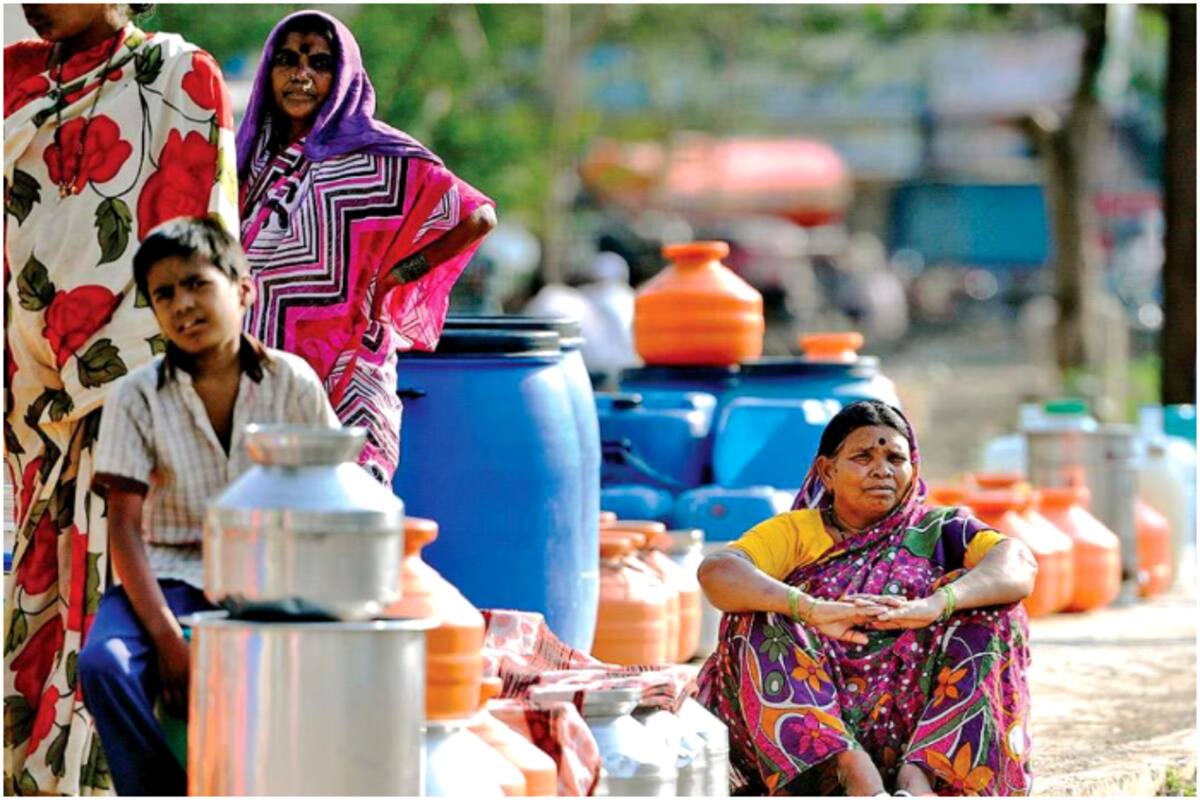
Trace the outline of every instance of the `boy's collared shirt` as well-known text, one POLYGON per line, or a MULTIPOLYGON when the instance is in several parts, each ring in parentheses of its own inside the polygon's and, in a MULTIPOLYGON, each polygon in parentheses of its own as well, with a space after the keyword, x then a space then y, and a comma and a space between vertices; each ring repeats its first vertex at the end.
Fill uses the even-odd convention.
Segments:
POLYGON ((244 336, 241 355, 242 370, 233 415, 229 454, 223 450, 188 371, 160 356, 125 376, 114 388, 104 407, 94 461, 93 488, 102 490, 112 487, 144 494, 143 533, 150 562, 157 578, 177 578, 203 589, 202 532, 206 505, 253 465, 244 449, 244 429, 247 424, 293 423, 337 427, 339 423, 317 375, 302 358, 266 347, 244 336))

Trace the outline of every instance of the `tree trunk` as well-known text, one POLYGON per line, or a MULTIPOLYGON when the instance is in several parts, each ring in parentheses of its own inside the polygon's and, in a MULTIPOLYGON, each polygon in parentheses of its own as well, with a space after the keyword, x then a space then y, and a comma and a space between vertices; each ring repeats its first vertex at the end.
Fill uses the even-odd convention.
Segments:
POLYGON ((1195 403, 1196 369, 1196 106, 1196 6, 1188 5, 1165 5, 1169 31, 1165 113, 1166 121, 1163 186, 1165 219, 1165 260, 1163 272, 1164 324, 1161 337, 1161 399, 1164 404, 1195 403))
POLYGON ((549 185, 543 212, 543 231, 542 279, 546 283, 561 283, 566 277, 565 263, 570 249, 569 224, 574 186, 574 176, 568 150, 577 106, 575 71, 572 42, 571 6, 550 3, 543 7, 544 78, 550 111, 550 139, 547 160, 549 185))
POLYGON ((1055 353, 1059 368, 1081 367, 1098 372, 1103 346, 1098 339, 1099 327, 1095 322, 1100 281, 1100 264, 1093 242, 1094 221, 1090 200, 1091 159, 1101 122, 1101 113, 1094 86, 1101 64, 1106 39, 1105 6, 1083 6, 1081 22, 1085 37, 1078 85, 1065 119, 1060 121, 1053 112, 1043 111, 1032 115, 1029 127, 1044 164, 1046 189, 1055 249, 1055 298, 1059 307, 1055 332, 1055 353))

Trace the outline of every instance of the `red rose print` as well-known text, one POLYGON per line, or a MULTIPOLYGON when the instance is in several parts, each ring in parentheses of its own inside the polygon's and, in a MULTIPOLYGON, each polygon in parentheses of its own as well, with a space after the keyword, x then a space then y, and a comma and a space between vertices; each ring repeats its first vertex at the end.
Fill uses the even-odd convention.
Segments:
POLYGON ((42 457, 40 456, 28 462, 23 472, 20 494, 20 505, 15 510, 14 518, 22 523, 30 508, 35 482, 42 463, 42 457))
POLYGON ((45 325, 43 334, 55 352, 59 368, 96 332, 110 321, 120 299, 104 286, 88 285, 75 288, 69 292, 58 291, 45 312, 45 325))
POLYGON ((15 582, 31 595, 38 595, 48 590, 57 581, 58 567, 58 531, 55 525, 54 515, 47 510, 38 522, 29 545, 15 572, 15 582))
POLYGON ((232 128, 232 114, 230 101, 219 67, 211 56, 206 52, 197 50, 192 53, 192 70, 185 75, 182 82, 182 88, 195 104, 201 108, 216 112, 218 124, 223 128, 232 128))
POLYGON ((49 177, 52 182, 59 184, 66 179, 73 179, 73 185, 76 191, 81 191, 90 180, 101 184, 112 179, 132 153, 132 145, 120 138, 120 128, 110 117, 101 115, 91 120, 90 125, 85 118, 76 118, 64 124, 61 129, 61 147, 52 144, 44 150, 43 155, 49 177), (86 130, 86 138, 80 155, 80 138, 86 130))
POLYGON ((178 130, 171 130, 166 143, 158 158, 159 168, 146 181, 138 201, 138 233, 139 241, 144 239, 154 227, 161 223, 180 216, 201 216, 207 211, 209 197, 215 181, 217 162, 217 147, 208 141, 207 137, 197 132, 191 132, 184 138, 178 130))
POLYGON ((34 721, 26 752, 33 753, 41 742, 53 730, 56 714, 56 705, 60 698, 59 689, 52 687, 42 695, 34 721))
POLYGON ((44 75, 36 75, 21 82, 5 93, 4 106, 4 113, 6 117, 24 106, 29 102, 45 95, 52 88, 49 81, 44 75))
POLYGON ((72 525, 67 532, 70 551, 71 571, 71 579, 67 627, 71 631, 82 632, 84 619, 88 537, 86 533, 80 533, 76 525, 72 525))
POLYGON ((63 643, 64 634, 61 616, 55 615, 40 628, 25 644, 24 649, 11 661, 11 668, 15 675, 13 685, 31 706, 37 703, 42 694, 44 685, 63 643))
POLYGON ((63 63, 61 70, 61 81, 65 84, 70 82, 96 68, 107 61, 110 55, 123 44, 126 38, 123 31, 115 43, 110 39, 101 42, 87 50, 76 54, 63 63))

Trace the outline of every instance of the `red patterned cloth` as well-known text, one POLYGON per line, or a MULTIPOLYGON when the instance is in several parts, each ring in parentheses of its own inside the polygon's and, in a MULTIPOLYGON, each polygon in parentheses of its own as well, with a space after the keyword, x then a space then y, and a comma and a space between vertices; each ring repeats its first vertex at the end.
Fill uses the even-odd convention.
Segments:
POLYGON ((642 705, 676 711, 696 690, 689 670, 675 665, 624 666, 608 664, 562 642, 550 631, 539 613, 492 609, 482 611, 486 625, 483 651, 485 675, 503 679, 502 701, 489 701, 488 710, 527 738, 554 759, 559 768, 559 793, 563 795, 590 795, 600 772, 600 753, 591 734, 577 711, 588 689, 635 687, 642 689, 642 705), (534 686, 575 689, 574 708, 567 702, 551 703, 530 701, 530 691, 534 686))

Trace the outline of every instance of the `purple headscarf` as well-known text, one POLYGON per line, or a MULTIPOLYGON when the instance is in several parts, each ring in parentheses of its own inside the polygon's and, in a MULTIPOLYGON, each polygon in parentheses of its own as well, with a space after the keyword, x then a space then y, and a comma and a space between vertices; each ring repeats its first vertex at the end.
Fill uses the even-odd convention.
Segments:
POLYGON ((334 16, 315 10, 305 10, 291 14, 278 23, 267 38, 246 111, 236 135, 238 176, 245 176, 253 157, 256 139, 265 129, 265 117, 274 100, 270 79, 271 59, 282 32, 292 21, 304 17, 316 17, 325 21, 335 30, 337 58, 333 86, 305 141, 304 156, 310 160, 319 161, 358 151, 365 151, 379 155, 423 158, 441 166, 441 160, 413 137, 374 118, 375 91, 364 68, 358 43, 345 25, 334 16))

